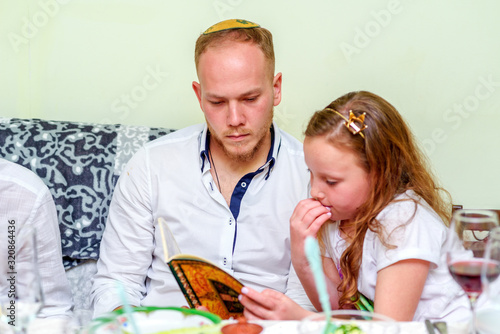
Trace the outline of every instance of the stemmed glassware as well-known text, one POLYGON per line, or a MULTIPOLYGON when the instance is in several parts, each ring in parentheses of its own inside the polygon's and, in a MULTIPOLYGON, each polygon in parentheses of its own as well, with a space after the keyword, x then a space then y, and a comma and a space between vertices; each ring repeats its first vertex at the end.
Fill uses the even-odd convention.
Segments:
POLYGON ((483 265, 487 265, 484 256, 487 242, 489 238, 491 230, 498 226, 498 217, 495 212, 487 210, 467 210, 461 209, 454 212, 453 218, 450 225, 449 234, 450 247, 447 253, 447 262, 449 270, 456 282, 460 285, 467 295, 469 299, 472 313, 471 333, 476 333, 475 322, 475 306, 478 298, 482 292, 481 273, 483 265))
POLYGON ((5 280, 0 287, 6 282, 6 287, 2 289, 0 296, 1 316, 3 321, 12 326, 16 333, 26 333, 28 327, 30 323, 36 316, 43 306, 43 295, 40 278, 38 264, 38 252, 36 240, 36 230, 28 226, 24 226, 14 233, 10 234, 8 240, 12 246, 7 252, 7 260, 2 268, 2 273, 5 280))
POLYGON ((481 304, 481 308, 477 310, 475 322, 476 328, 480 333, 490 334, 497 333, 500 325, 500 320, 499 316, 500 312, 500 235, 500 227, 496 227, 490 232, 484 256, 484 262, 481 273, 481 278, 483 289, 483 294, 481 304))

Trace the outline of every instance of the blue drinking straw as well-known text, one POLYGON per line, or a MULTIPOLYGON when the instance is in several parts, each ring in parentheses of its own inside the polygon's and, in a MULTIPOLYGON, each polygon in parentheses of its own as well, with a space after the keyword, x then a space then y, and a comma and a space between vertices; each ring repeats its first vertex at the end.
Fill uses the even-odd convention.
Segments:
POLYGON ((133 310, 129 303, 128 302, 123 285, 120 281, 117 281, 117 284, 116 284, 119 296, 122 302, 123 306, 124 313, 133 330, 135 334, 140 334, 140 332, 137 325, 134 320, 133 314, 133 310))
POLYGON ((329 296, 323 271, 322 264, 318 242, 314 237, 308 236, 305 241, 305 253, 315 280, 316 287, 318 294, 319 300, 326 318, 326 325, 324 331, 325 334, 332 332, 337 328, 331 322, 331 308, 329 296))

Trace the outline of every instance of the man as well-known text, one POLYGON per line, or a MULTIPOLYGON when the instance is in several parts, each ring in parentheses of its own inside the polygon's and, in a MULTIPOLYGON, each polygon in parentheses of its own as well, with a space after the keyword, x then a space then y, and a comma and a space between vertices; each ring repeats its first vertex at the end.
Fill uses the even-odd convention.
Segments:
POLYGON ((165 220, 182 253, 197 255, 212 261, 233 275, 244 284, 259 290, 269 288, 284 292, 302 305, 307 306, 309 302, 293 270, 290 257, 289 219, 297 203, 308 195, 308 174, 300 142, 282 131, 273 122, 273 107, 281 102, 282 73, 274 74, 274 55, 271 32, 245 20, 227 20, 212 26, 199 37, 196 44, 195 60, 199 81, 192 84, 207 122, 180 130, 145 145, 129 162, 116 187, 101 245, 98 271, 94 278, 92 297, 96 315, 112 310, 123 305, 116 291, 116 281, 122 282, 128 302, 133 305, 181 306, 187 304, 165 262, 158 223, 159 217, 165 220))
MULTIPOLYGON (((48 188, 36 174, 24 167, 4 159, 0 159, 0 275, 0 302, 12 304, 19 310, 19 304, 28 295, 35 296, 37 284, 40 284, 44 299, 44 304, 38 316, 43 318, 48 317, 57 317, 66 318, 72 315, 72 299, 70 286, 65 274, 62 262, 61 241, 56 209, 52 196, 48 188), (35 245, 36 249, 39 280, 34 278, 36 274, 32 271, 35 245), (35 234, 36 244, 33 244, 33 234, 35 234), (20 300, 15 300, 16 295, 20 300)), ((11 311, 7 310, 7 321, 19 325, 20 319, 15 319, 19 312, 15 308, 11 311)))

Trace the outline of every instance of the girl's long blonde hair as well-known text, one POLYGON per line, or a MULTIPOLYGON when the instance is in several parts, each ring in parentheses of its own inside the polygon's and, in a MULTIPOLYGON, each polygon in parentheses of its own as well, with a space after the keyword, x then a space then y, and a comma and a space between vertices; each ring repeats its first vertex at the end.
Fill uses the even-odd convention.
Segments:
MULTIPOLYGON (((367 172, 373 185, 366 202, 358 210, 354 218, 348 223, 354 232, 349 239, 350 243, 340 259, 340 267, 344 277, 338 288, 340 295, 339 308, 351 308, 358 299, 357 281, 362 258, 364 238, 368 229, 377 234, 383 244, 390 248, 393 247, 384 240, 382 227, 375 217, 390 203, 393 202, 396 195, 412 190, 430 205, 447 226, 451 218, 451 206, 449 194, 438 186, 430 169, 426 158, 415 142, 414 137, 400 114, 389 102, 371 92, 360 91, 349 93, 335 100, 324 109, 315 113, 309 122, 305 133, 306 137, 324 136, 330 143, 336 147, 349 149, 357 155, 361 164, 367 172), (364 122, 368 127, 362 131, 364 138, 359 134, 353 134, 345 126, 345 120, 329 108, 335 110, 348 120, 350 110, 358 117, 366 112, 364 122), (442 197, 444 191, 446 200, 442 197)), ((325 224, 319 234, 320 241, 325 233, 325 224)))

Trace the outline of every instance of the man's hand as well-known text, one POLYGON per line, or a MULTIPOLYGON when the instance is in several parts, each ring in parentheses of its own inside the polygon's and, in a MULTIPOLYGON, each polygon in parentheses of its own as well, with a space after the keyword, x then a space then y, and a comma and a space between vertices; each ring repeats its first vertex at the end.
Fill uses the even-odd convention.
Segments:
POLYGON ((282 293, 267 288, 260 293, 248 287, 243 287, 239 299, 244 306, 244 316, 249 320, 299 320, 313 313, 306 310, 282 293))
POLYGON ((201 311, 210 312, 208 308, 204 306, 197 306, 196 309, 197 310, 201 311))

